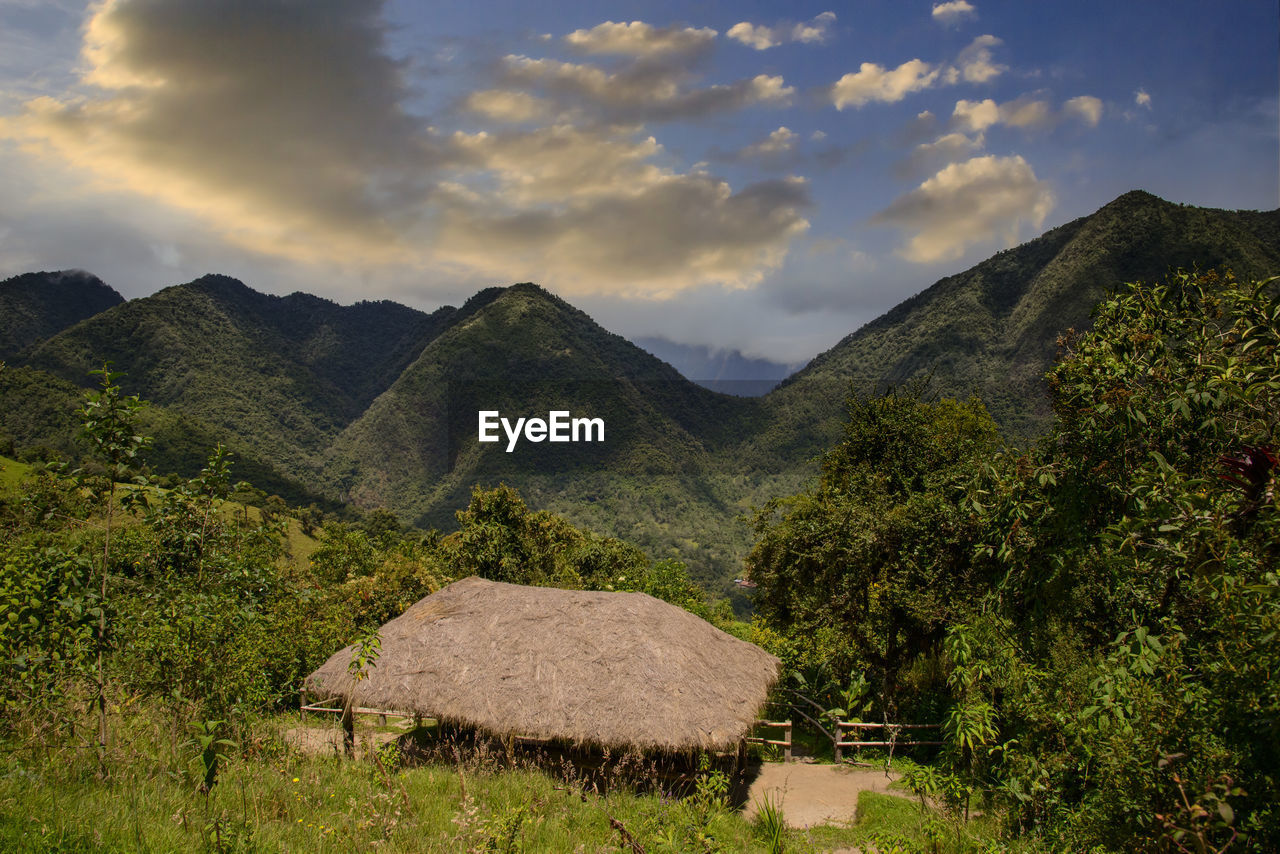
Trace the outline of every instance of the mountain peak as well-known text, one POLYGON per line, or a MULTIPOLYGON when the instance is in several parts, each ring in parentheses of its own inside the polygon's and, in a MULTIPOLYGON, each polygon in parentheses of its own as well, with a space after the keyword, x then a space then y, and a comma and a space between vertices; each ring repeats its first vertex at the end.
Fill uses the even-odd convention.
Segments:
POLYGON ((0 359, 12 358, 21 351, 79 322, 124 302, 124 297, 100 279, 86 271, 74 270, 27 273, 0 282, 0 316, 6 320, 0 331, 0 359))

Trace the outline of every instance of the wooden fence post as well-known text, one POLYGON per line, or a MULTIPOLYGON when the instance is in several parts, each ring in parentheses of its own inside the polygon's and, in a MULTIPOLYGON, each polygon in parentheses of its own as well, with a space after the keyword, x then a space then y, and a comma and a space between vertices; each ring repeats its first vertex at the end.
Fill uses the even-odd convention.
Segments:
POLYGON ((344 749, 348 758, 354 757, 354 714, 353 703, 349 700, 344 706, 341 722, 343 730, 344 749))

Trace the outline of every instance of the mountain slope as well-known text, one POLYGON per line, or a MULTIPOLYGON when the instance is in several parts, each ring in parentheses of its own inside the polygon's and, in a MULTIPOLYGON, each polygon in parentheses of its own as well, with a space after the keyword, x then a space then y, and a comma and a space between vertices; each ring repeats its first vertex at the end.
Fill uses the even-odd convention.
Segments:
MULTIPOLYGON (((336 442, 325 470, 327 483, 361 505, 386 505, 427 525, 450 526, 453 512, 466 503, 472 485, 507 482, 560 508, 570 494, 590 503, 648 504, 645 514, 674 517, 696 491, 717 517, 726 512, 706 490, 710 453, 737 438, 737 426, 755 402, 712 393, 684 379, 674 369, 596 324, 587 315, 531 283, 479 293, 459 311, 468 315, 428 344, 412 365, 336 442), (603 419, 604 441, 554 443, 522 440, 508 453, 505 433, 497 443, 478 442, 478 411, 495 410, 511 422, 521 417, 546 418, 551 410, 567 410, 575 417, 603 419)), ((625 514, 600 528, 606 533, 631 534, 631 520, 625 514)))
POLYGON ((932 371, 932 391, 941 396, 964 397, 976 391, 1008 434, 1025 439, 1041 431, 1050 416, 1042 378, 1055 357, 1057 337, 1070 328, 1087 328, 1092 308, 1111 288, 1124 281, 1161 279, 1176 268, 1230 268, 1243 277, 1260 277, 1280 271, 1280 211, 1258 213, 1215 210, 1173 204, 1138 190, 1121 196, 1092 215, 1072 221, 1016 248, 1004 251, 960 274, 943 279, 863 327, 814 360, 765 399, 772 411, 771 437, 759 447, 770 451, 789 436, 813 435, 819 448, 833 442, 849 383, 865 392, 897 384, 932 371))
POLYGON ((107 359, 125 373, 124 390, 193 417, 240 440, 256 454, 297 478, 318 468, 319 457, 342 428, 360 416, 371 401, 393 381, 426 343, 448 324, 454 309, 442 309, 431 315, 388 302, 341 305, 299 292, 286 297, 265 296, 226 276, 207 276, 187 284, 168 288, 152 296, 118 305, 66 330, 29 351, 28 364, 80 385, 87 382, 86 372, 107 359))
POLYGON ((96 277, 83 271, 70 271, 29 273, 10 278, 0 283, 0 316, 6 320, 0 326, 0 360, 12 360, 27 348, 77 323, 124 301, 121 295, 96 277))

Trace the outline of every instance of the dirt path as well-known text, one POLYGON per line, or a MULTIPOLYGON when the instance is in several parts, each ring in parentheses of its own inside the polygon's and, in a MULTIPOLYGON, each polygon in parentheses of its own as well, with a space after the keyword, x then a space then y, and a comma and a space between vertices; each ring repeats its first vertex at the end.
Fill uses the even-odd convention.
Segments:
POLYGON ((769 795, 781 806, 787 826, 802 828, 824 823, 849 821, 855 817, 858 796, 863 790, 898 795, 901 790, 888 791, 889 785, 901 775, 891 772, 887 777, 884 770, 799 762, 786 763, 764 763, 759 775, 751 784, 744 814, 749 820, 755 815, 756 805, 769 795))

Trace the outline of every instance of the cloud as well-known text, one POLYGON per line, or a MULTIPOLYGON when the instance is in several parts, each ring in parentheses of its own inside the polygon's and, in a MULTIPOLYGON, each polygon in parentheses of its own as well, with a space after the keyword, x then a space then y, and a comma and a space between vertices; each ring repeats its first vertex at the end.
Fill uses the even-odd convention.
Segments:
POLYGON ((498 199, 459 199, 438 222, 438 259, 507 280, 518 277, 555 282, 557 291, 568 294, 603 293, 664 298, 700 284, 714 283, 734 289, 757 285, 766 271, 782 264, 791 240, 809 227, 799 211, 809 203, 806 185, 799 179, 759 182, 734 193, 728 184, 702 172, 683 175, 655 174, 637 179, 626 191, 570 196, 553 205, 509 208, 498 199))
POLYGON ((985 83, 1007 70, 1006 66, 995 64, 992 60, 992 49, 1004 43, 998 38, 989 34, 978 37, 960 53, 957 59, 957 74, 969 83, 985 83))
POLYGON ((771 155, 788 152, 792 150, 799 136, 784 126, 780 126, 765 139, 747 147, 743 152, 749 156, 771 155))
POLYGON ((694 53, 705 49, 711 45, 717 35, 716 30, 708 28, 672 27, 656 28, 642 21, 633 21, 629 23, 606 21, 589 30, 579 29, 565 36, 564 41, 575 49, 587 54, 614 54, 645 58, 665 55, 694 53))
MULTIPOLYGON (((23 162, 39 164, 44 193, 148 218, 188 221, 192 232, 213 227, 218 255, 275 271, 356 270, 365 280, 424 278, 449 282, 536 279, 565 292, 665 296, 696 286, 749 287, 782 262, 794 237, 807 229, 808 187, 798 178, 735 187, 698 169, 681 172, 656 139, 610 117, 699 115, 751 105, 785 103, 795 91, 779 77, 762 74, 724 86, 692 86, 678 63, 635 61, 616 71, 545 60, 509 59, 508 75, 536 83, 547 92, 502 85, 473 92, 461 104, 476 116, 498 123, 485 134, 442 131, 404 106, 414 100, 401 63, 388 57, 380 3, 363 0, 108 0, 87 13, 81 85, 63 95, 28 100, 19 116, 0 119, 0 138, 20 142, 23 162), (568 125, 554 95, 566 93, 601 111, 583 126, 568 125)), ((192 266, 208 257, 190 251, 196 241, 153 228, 135 256, 192 266)))
POLYGON ((900 101, 909 94, 929 87, 938 79, 938 70, 917 58, 903 63, 895 69, 888 70, 878 64, 867 62, 862 63, 858 72, 844 74, 830 89, 830 96, 837 109, 842 110, 847 106, 860 107, 870 102, 894 103, 900 101))
POLYGON ((960 259, 968 246, 1001 238, 1008 246, 1017 243, 1020 226, 1025 222, 1039 228, 1055 203, 1048 183, 1037 179, 1030 165, 1021 156, 1001 157, 987 155, 948 165, 914 190, 900 197, 872 219, 874 223, 894 226, 912 235, 899 254, 918 264, 960 259))
POLYGON ((1151 96, 1142 87, 1135 91, 1135 97, 1134 99, 1135 105, 1150 109, 1151 107, 1151 96))
POLYGON ((1047 101, 1030 96, 1023 96, 1017 99, 1000 105, 999 113, 1001 122, 1007 125, 1027 129, 1041 128, 1050 125, 1054 120, 1053 112, 1047 101))
POLYGON ((932 8, 932 16, 934 20, 946 26, 956 25, 965 18, 976 17, 976 8, 966 0, 950 0, 947 2, 935 3, 932 8))
POLYGON ((1062 109, 1064 115, 1076 117, 1081 121, 1091 127, 1096 127, 1100 121, 1103 110, 1103 103, 1099 98, 1092 96, 1078 96, 1070 99, 1065 102, 1062 109))
POLYGON ((400 108, 407 94, 400 66, 381 51, 385 28, 378 4, 348 0, 317 0, 307 5, 307 25, 299 25, 296 4, 274 0, 248 4, 228 0, 196 2, 110 0, 93 8, 86 25, 83 57, 89 94, 30 100, 21 114, 0 124, 0 135, 18 138, 41 156, 79 165, 101 186, 125 189, 201 215, 233 242, 300 257, 331 253, 387 254, 401 251, 397 223, 407 220, 429 192, 428 175, 444 157, 420 122, 400 108))
POLYGON ((726 36, 743 44, 758 50, 764 50, 790 42, 819 43, 825 41, 829 34, 829 29, 836 19, 835 13, 827 11, 816 16, 808 22, 796 23, 780 23, 774 26, 756 25, 746 21, 737 23, 726 32, 726 36))
POLYGON ((546 118, 551 112, 551 103, 525 92, 511 90, 491 89, 471 93, 464 101, 464 108, 496 121, 518 123, 546 118))
POLYGON ((848 106, 860 107, 870 102, 895 103, 912 93, 939 85, 956 85, 962 81, 970 83, 984 83, 1007 70, 1005 66, 994 64, 991 48, 1002 44, 1002 40, 990 35, 984 35, 977 38, 961 51, 954 65, 942 67, 932 65, 917 58, 905 62, 892 70, 875 63, 863 62, 857 72, 847 73, 831 86, 828 93, 834 105, 841 110, 848 106))
POLYGON ((662 146, 651 136, 637 140, 623 135, 562 124, 523 132, 466 134, 458 131, 452 139, 467 165, 460 173, 481 173, 500 182, 501 191, 487 195, 506 205, 522 206, 593 197, 633 194, 643 188, 678 176, 654 164, 652 160, 662 154, 662 146))
POLYGON ((976 101, 961 100, 956 102, 951 121, 952 127, 965 132, 981 132, 997 124, 1031 130, 1041 129, 1053 126, 1066 119, 1074 119, 1095 128, 1102 117, 1103 103, 1099 98, 1087 95, 1073 97, 1062 104, 1061 110, 1055 112, 1050 103, 1043 98, 1032 95, 1024 95, 1016 99, 1000 104, 991 99, 976 101))
POLYGON ((982 101, 973 101, 963 100, 957 101, 953 113, 952 122, 959 127, 971 132, 980 132, 1000 121, 1000 111, 995 101, 991 99, 986 99, 982 101))
POLYGON ((761 74, 729 84, 717 84, 701 88, 685 86, 687 74, 680 68, 663 65, 635 64, 613 72, 592 65, 512 55, 504 59, 504 76, 516 85, 541 86, 562 95, 585 100, 618 120, 668 120, 678 118, 694 118, 756 105, 784 106, 796 92, 779 76, 761 74))

